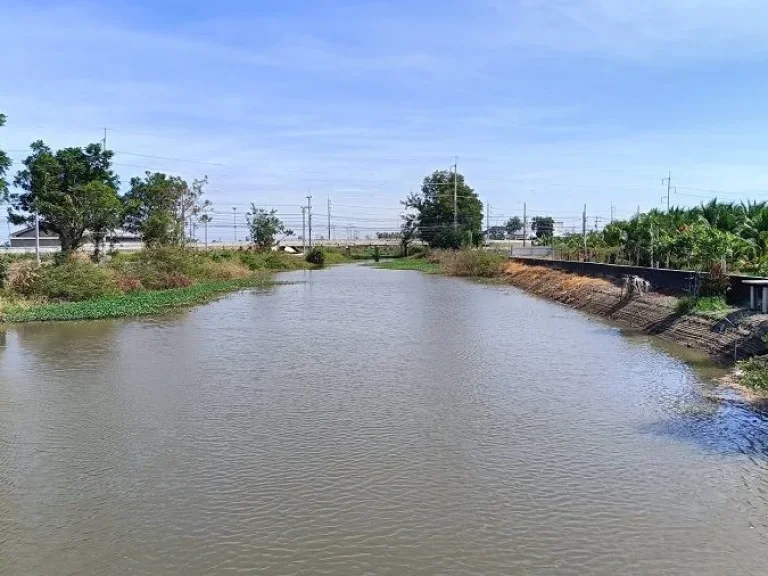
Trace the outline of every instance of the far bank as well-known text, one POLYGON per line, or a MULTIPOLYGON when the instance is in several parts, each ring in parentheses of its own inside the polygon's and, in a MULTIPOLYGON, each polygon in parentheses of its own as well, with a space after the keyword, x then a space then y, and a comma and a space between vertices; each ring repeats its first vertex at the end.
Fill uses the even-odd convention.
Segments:
POLYGON ((116 253, 95 264, 85 254, 58 255, 39 264, 31 257, 0 260, 0 323, 78 320, 154 315, 174 309, 202 304, 232 292, 245 289, 266 288, 272 285, 274 273, 302 269, 315 269, 352 260, 356 255, 339 251, 313 251, 307 257, 275 251, 250 249, 201 251, 182 247, 162 247, 142 250, 136 253, 116 253))

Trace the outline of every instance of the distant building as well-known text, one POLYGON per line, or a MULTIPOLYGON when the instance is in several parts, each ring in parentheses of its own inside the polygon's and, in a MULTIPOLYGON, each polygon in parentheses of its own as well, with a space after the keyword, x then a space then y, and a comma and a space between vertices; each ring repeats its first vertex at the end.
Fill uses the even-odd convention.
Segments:
MULTIPOLYGON (((20 230, 11 233, 9 240, 11 248, 35 248, 35 230, 34 226, 28 226, 20 230)), ((142 241, 140 236, 123 230, 117 230, 108 236, 106 242, 107 246, 114 245, 117 247, 139 247, 142 241)), ((58 236, 49 232, 45 232, 40 230, 40 246, 50 248, 60 248, 60 242, 58 236)), ((89 239, 86 244, 90 243, 89 239)))
POLYGON ((491 240, 495 241, 512 240, 516 240, 520 241, 524 239, 528 239, 535 238, 535 234, 533 232, 529 231, 526 237, 522 229, 513 233, 509 233, 504 226, 492 226, 483 232, 483 236, 486 241, 491 240))
MULTIPOLYGON (((35 230, 34 226, 28 226, 10 234, 9 241, 11 248, 35 248, 35 230)), ((40 230, 40 247, 60 247, 59 236, 40 230)))
POLYGON ((492 226, 484 231, 484 238, 487 240, 505 240, 508 238, 508 234, 504 226, 492 226))

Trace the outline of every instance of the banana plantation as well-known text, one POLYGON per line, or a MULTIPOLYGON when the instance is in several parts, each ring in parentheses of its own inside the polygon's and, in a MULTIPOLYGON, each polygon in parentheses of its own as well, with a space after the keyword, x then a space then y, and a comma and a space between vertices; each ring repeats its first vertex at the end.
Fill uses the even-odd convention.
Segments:
MULTIPOLYGON (((616 221, 605 226, 604 230, 588 232, 586 239, 586 259, 599 262, 704 271, 724 267, 729 271, 768 276, 768 202, 731 203, 714 200, 693 208, 674 207, 668 211, 652 210, 626 221, 616 221)), ((585 257, 583 236, 579 234, 553 239, 557 258, 580 259, 585 257)))

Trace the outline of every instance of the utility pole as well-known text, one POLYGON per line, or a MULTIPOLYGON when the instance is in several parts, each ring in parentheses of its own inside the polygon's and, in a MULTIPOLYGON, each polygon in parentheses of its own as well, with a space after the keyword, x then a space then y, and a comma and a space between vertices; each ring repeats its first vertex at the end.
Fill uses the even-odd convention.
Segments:
POLYGON ((488 238, 490 231, 490 211, 491 207, 489 203, 488 202, 486 209, 486 235, 488 238))
POLYGON ((306 212, 307 206, 301 206, 302 216, 302 253, 306 253, 306 212))
POLYGON ((454 172, 454 226, 455 231, 458 227, 458 193, 457 168, 458 156, 455 157, 454 172))
MULTIPOLYGON (((35 209, 34 213, 35 235, 35 246, 36 262, 38 266, 41 264, 40 249, 40 239, 39 216, 39 192, 35 195, 34 204, 35 209)), ((47 186, 47 175, 44 171, 43 175, 42 190, 44 192, 47 186)))
POLYGON ((671 180, 671 169, 668 173, 668 177, 662 179, 662 186, 665 182, 667 185, 667 193, 666 198, 667 208, 667 212, 669 212, 670 208, 670 202, 671 180))
POLYGON ((586 204, 584 204, 584 208, 582 218, 582 231, 583 239, 584 261, 588 260, 587 259, 587 230, 586 225, 587 221, 586 210, 586 204))
POLYGON ((37 198, 35 201, 35 211, 34 215, 35 229, 35 247, 36 261, 39 266, 41 264, 40 251, 40 237, 39 218, 39 214, 37 206, 37 198))
POLYGON ((526 245, 527 233, 527 207, 526 203, 524 203, 523 210, 523 247, 527 246, 526 245))
POLYGON ((328 196, 327 204, 328 228, 328 239, 330 242, 331 238, 331 203, 330 196, 328 196))
POLYGON ((103 145, 103 150, 106 151, 107 149, 107 129, 105 126, 104 128, 103 145))
POLYGON ((611 212, 610 223, 612 224, 614 221, 614 206, 615 205, 611 204, 611 212))
POLYGON ((237 207, 233 207, 233 218, 234 242, 236 245, 237 241, 237 207))
POLYGON ((312 207, 311 202, 312 198, 311 193, 306 197, 308 201, 307 205, 308 217, 308 231, 309 235, 308 246, 311 251, 312 247, 312 207))

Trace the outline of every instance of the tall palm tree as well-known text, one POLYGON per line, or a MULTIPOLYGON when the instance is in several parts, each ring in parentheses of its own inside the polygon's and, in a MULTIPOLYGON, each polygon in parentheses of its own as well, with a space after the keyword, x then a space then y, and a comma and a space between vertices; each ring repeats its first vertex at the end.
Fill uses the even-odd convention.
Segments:
POLYGON ((741 212, 741 208, 732 203, 719 202, 714 198, 709 203, 704 203, 696 210, 701 221, 711 227, 726 232, 737 233, 742 221, 741 212))
POLYGON ((742 204, 745 216, 740 232, 740 236, 744 239, 747 245, 747 254, 745 254, 748 258, 758 260, 763 262, 768 261, 768 205, 764 202, 756 202, 746 205, 742 204))

